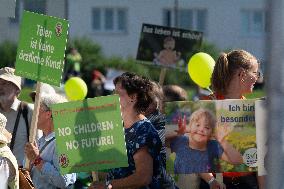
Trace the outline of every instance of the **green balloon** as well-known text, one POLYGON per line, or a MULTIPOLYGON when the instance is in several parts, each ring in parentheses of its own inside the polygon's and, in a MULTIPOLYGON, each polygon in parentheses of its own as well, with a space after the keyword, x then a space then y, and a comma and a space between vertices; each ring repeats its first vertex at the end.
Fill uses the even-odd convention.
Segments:
POLYGON ((194 82, 198 85, 203 88, 207 88, 210 86, 211 82, 211 78, 215 64, 215 62, 213 58, 209 55, 205 53, 201 52, 194 54, 190 59, 188 63, 188 71, 189 75, 194 82))
POLYGON ((86 97, 88 89, 86 84, 81 78, 77 77, 71 77, 71 78, 67 80, 64 87, 66 95, 69 100, 82 100, 86 97))

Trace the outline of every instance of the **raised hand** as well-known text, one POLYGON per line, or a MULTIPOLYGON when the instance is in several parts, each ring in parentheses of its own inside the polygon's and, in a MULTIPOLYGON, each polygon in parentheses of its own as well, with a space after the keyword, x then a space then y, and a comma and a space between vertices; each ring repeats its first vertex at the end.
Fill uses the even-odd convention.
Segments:
POLYGON ((189 132, 187 129, 186 124, 186 115, 182 116, 184 117, 180 116, 179 115, 178 122, 178 130, 175 130, 175 133, 176 131, 178 135, 182 135, 189 132))
POLYGON ((217 123, 216 127, 215 136, 216 140, 221 143, 229 133, 233 130, 233 126, 232 126, 229 124, 228 123, 220 125, 222 124, 218 123, 217 123))

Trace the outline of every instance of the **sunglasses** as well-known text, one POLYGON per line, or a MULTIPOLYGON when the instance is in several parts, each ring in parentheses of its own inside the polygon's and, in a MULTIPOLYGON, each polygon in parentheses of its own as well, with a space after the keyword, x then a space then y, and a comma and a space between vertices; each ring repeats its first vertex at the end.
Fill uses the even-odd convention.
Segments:
POLYGON ((256 72, 248 72, 251 73, 257 78, 260 78, 261 77, 261 73, 258 71, 256 72))

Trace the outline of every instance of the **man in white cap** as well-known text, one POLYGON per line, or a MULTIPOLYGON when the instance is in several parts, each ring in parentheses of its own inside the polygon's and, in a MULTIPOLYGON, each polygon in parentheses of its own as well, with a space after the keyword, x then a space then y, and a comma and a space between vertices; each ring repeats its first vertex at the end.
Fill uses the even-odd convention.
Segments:
POLYGON ((0 113, 4 114, 7 119, 6 129, 14 136, 10 144, 10 147, 18 162, 19 166, 23 166, 24 152, 24 146, 27 141, 28 143, 29 127, 31 120, 32 114, 32 110, 31 106, 28 106, 17 99, 21 91, 21 77, 14 75, 15 70, 9 67, 5 67, 0 70, 0 113))
POLYGON ((15 157, 12 153, 10 149, 7 145, 10 141, 11 137, 11 135, 5 128, 7 120, 5 116, 4 115, 0 113, 0 188, 8 188, 8 185, 10 189, 19 189, 19 179, 18 166, 17 161, 15 157))
MULTIPOLYGON (((45 94, 56 94, 56 92, 54 88, 50 85, 45 83, 42 83, 40 89, 41 96, 45 94)), ((36 91, 32 91, 29 95, 31 98, 34 103, 35 101, 36 91)))
POLYGON ((57 94, 42 94, 41 101, 38 118, 38 128, 43 131, 43 136, 39 139, 38 143, 27 143, 25 147, 25 152, 28 158, 32 164, 31 175, 35 188, 42 189, 70 188, 75 183, 76 179, 76 173, 61 175, 59 171, 59 160, 57 154, 55 140, 55 135, 51 109, 50 108, 52 104, 62 103, 68 101, 64 97, 57 94))

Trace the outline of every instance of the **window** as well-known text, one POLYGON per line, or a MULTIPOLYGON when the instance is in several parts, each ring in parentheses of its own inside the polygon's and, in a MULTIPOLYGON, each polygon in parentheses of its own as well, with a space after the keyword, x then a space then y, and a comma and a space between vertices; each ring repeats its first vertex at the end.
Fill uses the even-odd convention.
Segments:
POLYGON ((118 26, 118 30, 122 31, 126 30, 126 11, 122 10, 118 10, 118 15, 117 20, 118 26))
POLYGON ((173 23, 172 25, 172 18, 171 20, 172 16, 171 11, 169 10, 164 10, 163 15, 163 25, 165 26, 169 26, 170 27, 174 25, 173 23))
MULTIPOLYGON (((205 32, 206 30, 207 11, 206 10, 198 9, 179 9, 177 15, 177 27, 191 30, 195 30, 205 32)), ((163 15, 163 23, 165 26, 169 26, 171 27, 175 26, 175 15, 173 10, 164 10, 163 15)))
POLYGON ((265 33, 266 29, 266 21, 265 17, 266 17, 265 11, 259 10, 242 10, 241 13, 241 29, 243 34, 256 35, 261 35, 265 33))
POLYGON ((127 13, 126 9, 112 8, 93 8, 92 11, 92 27, 94 31, 99 32, 106 32, 123 33, 127 32, 127 13))
POLYGON ((197 28, 194 28, 193 23, 194 22, 193 19, 193 11, 189 10, 179 10, 177 16, 178 14, 178 21, 177 19, 178 25, 178 26, 185 29, 195 29, 197 28))
POLYGON ((15 17, 16 18, 10 18, 10 23, 19 23, 23 10, 25 10, 37 13, 45 14, 46 10, 46 0, 16 0, 15 17))
POLYGON ((111 9, 107 8, 109 9, 105 9, 105 28, 106 30, 110 30, 110 31, 114 29, 114 11, 115 10, 111 9))

